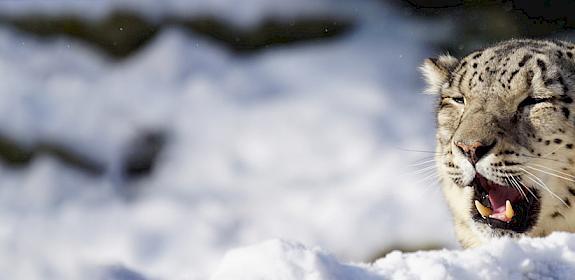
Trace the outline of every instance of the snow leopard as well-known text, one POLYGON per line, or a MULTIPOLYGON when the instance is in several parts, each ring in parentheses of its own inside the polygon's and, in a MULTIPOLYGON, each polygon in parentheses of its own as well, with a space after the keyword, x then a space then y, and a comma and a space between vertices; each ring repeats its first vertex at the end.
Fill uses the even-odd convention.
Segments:
POLYGON ((476 247, 490 240, 503 237, 518 238, 523 236, 542 237, 554 231, 575 232, 575 149, 575 57, 575 45, 569 42, 556 40, 511 39, 471 53, 460 59, 448 54, 426 59, 420 68, 427 83, 426 93, 437 95, 436 124, 436 144, 435 159, 441 187, 452 215, 457 239, 464 248, 476 247))

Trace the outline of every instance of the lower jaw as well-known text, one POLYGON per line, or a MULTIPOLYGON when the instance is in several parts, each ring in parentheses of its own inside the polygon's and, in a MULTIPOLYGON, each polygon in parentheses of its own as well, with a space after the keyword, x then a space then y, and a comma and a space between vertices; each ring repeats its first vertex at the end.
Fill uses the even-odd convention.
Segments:
POLYGON ((493 232, 496 236, 512 236, 524 234, 530 230, 533 227, 534 223, 532 220, 525 217, 519 220, 515 220, 507 222, 492 218, 486 218, 482 217, 479 213, 477 213, 471 217, 475 223, 483 228, 493 232))

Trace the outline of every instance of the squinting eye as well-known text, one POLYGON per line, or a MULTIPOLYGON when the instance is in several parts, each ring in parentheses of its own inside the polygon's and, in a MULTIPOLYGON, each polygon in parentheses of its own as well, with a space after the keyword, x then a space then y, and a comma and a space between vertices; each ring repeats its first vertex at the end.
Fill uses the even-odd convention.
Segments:
POLYGON ((456 103, 463 104, 465 103, 465 101, 463 97, 452 97, 452 100, 456 102, 456 103))
POLYGON ((550 98, 540 98, 526 97, 518 106, 518 108, 521 108, 526 106, 533 105, 538 103, 550 101, 550 98))

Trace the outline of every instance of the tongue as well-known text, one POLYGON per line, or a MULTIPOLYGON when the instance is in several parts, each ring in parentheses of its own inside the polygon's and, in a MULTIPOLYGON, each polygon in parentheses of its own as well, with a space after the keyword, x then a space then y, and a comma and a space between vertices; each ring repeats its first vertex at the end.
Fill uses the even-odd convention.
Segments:
POLYGON ((520 198, 520 195, 514 188, 498 186, 489 190, 488 195, 489 200, 492 206, 493 214, 504 213, 505 211, 505 205, 507 200, 513 203, 520 198))

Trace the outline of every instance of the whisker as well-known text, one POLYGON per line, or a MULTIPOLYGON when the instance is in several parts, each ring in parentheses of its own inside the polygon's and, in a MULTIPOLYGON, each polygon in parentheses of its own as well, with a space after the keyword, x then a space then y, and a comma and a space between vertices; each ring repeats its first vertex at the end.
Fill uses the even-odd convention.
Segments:
POLYGON ((566 173, 558 170, 553 169, 543 165, 532 163, 530 164, 535 165, 539 167, 544 168, 551 171, 567 176, 572 178, 575 179, 575 176, 571 174, 566 173))
POLYGON ((575 182, 575 180, 573 179, 562 176, 552 173, 551 172, 540 169, 527 165, 524 165, 527 167, 541 172, 552 176, 566 180, 571 182, 575 182))
POLYGON ((560 201, 566 206, 568 206, 567 203, 553 192, 537 177, 534 179, 537 179, 537 181, 532 178, 532 176, 528 176, 528 178, 537 184, 542 187, 546 190, 553 196, 560 201), (541 182, 538 182, 539 181, 541 182))
POLYGON ((566 206, 568 206, 568 204, 562 199, 553 192, 550 189, 541 179, 532 173, 522 168, 519 168, 522 170, 528 174, 529 174, 537 179, 537 181, 530 177, 531 176, 526 177, 530 179, 534 182, 545 189, 552 195, 560 201, 566 206))
POLYGON ((538 200, 538 198, 529 187, 525 186, 521 180, 516 180, 519 184, 523 186, 535 199, 536 200, 538 200))
MULTIPOLYGON (((517 189, 519 190, 521 194, 525 199, 528 202, 530 202, 530 199, 529 198, 523 189, 520 185, 517 185, 517 189)), ((515 184, 517 184, 516 182, 515 184)))
POLYGON ((513 176, 511 176, 505 172, 502 174, 504 174, 514 188, 519 191, 524 198, 528 201, 529 201, 528 197, 527 196, 515 179, 513 176))
POLYGON ((563 161, 556 159, 548 158, 540 156, 532 156, 524 154, 522 154, 522 156, 530 158, 539 159, 547 160, 556 162, 568 164, 568 162, 563 161))
POLYGON ((429 174, 425 177, 417 181, 416 182, 416 183, 420 182, 421 183, 428 183, 426 182, 430 179, 434 179, 434 180, 430 182, 432 182, 436 181, 439 182, 439 175, 434 173, 430 173, 432 174, 429 174))
POLYGON ((423 182, 427 179, 431 177, 434 175, 438 177, 440 176, 434 171, 436 170, 429 170, 425 172, 416 176, 415 175, 415 179, 420 178, 414 183, 418 184, 423 182))
POLYGON ((408 170, 402 174, 404 175, 408 175, 413 176, 418 175, 423 173, 427 173, 429 171, 435 171, 436 169, 436 165, 432 163, 428 163, 428 165, 424 165, 419 168, 415 168, 411 170, 408 170))
POLYGON ((505 172, 503 174, 508 178, 509 184, 510 182, 512 186, 521 193, 522 197, 523 196, 528 202, 529 200, 525 193, 521 187, 514 178, 515 177, 511 176, 505 172))
MULTIPOLYGON (((433 186, 440 186, 440 180, 438 176, 437 176, 428 184, 424 185, 425 192, 420 192, 419 195, 420 196, 422 197, 430 193, 434 193, 440 190, 440 188, 430 188, 433 186)), ((428 180, 430 179, 425 179, 428 180)))
POLYGON ((432 159, 423 161, 424 162, 420 162, 408 165, 406 166, 413 167, 423 165, 431 162, 435 162, 435 158, 432 159))
POLYGON ((425 173, 426 170, 435 169, 436 166, 435 165, 431 165, 417 170, 406 172, 407 173, 403 175, 417 175, 423 173, 425 173))
POLYGON ((562 146, 558 146, 557 148, 548 153, 544 155, 545 157, 550 155, 554 153, 560 149, 561 147, 562 149, 562 146))
POLYGON ((426 176, 422 179, 418 180, 414 182, 417 186, 418 185, 425 182, 430 179, 436 179, 432 181, 436 181, 434 182, 439 183, 439 175, 435 173, 433 173, 426 176))
POLYGON ((415 149, 409 149, 397 147, 395 149, 401 150, 404 151, 413 152, 426 153, 437 154, 441 154, 440 152, 434 151, 419 150, 415 149))

